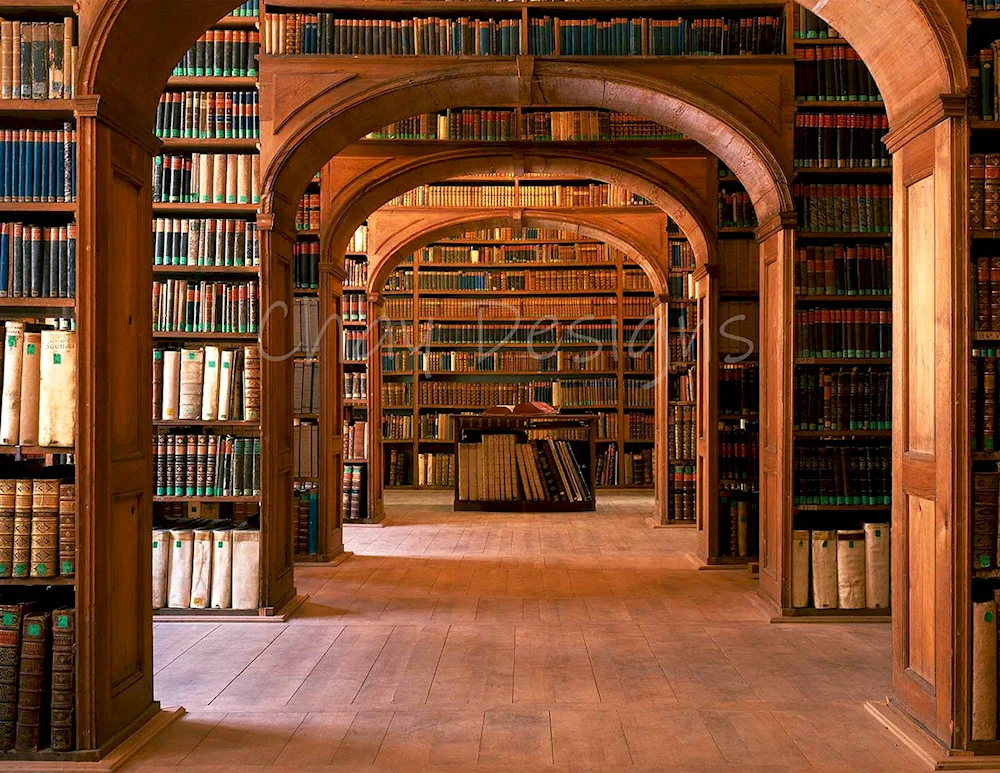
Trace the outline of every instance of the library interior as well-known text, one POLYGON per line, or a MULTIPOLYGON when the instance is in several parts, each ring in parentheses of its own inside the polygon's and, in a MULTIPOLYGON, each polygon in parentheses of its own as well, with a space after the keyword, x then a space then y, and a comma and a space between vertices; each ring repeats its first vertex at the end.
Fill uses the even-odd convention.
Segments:
POLYGON ((702 771, 706 773, 1000 770, 997 613, 1000 606, 1000 108, 1000 5, 994 0, 20 0, 0 3, 0 771, 428 771, 702 771))

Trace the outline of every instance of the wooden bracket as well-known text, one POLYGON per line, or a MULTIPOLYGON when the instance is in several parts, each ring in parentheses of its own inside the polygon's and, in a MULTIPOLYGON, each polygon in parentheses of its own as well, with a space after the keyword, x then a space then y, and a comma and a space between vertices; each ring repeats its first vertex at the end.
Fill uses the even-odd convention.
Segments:
POLYGON ((518 74, 518 102, 521 107, 532 106, 532 83, 534 79, 535 60, 534 56, 527 55, 516 57, 516 63, 518 74))

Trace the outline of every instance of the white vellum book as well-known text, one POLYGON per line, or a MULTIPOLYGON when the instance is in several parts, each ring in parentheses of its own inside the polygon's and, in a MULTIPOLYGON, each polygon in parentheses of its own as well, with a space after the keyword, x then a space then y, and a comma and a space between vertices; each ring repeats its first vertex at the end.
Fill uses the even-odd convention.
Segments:
POLYGON ((225 529, 213 531, 213 567, 211 597, 211 609, 227 609, 231 607, 232 595, 232 530, 225 529))
POLYGON ((839 606, 844 609, 860 609, 866 607, 865 539, 865 532, 861 530, 838 530, 837 535, 837 549, 839 606))
POLYGON ((865 563, 866 581, 866 606, 871 609, 889 608, 890 604, 890 527, 888 523, 866 523, 865 528, 865 541, 866 559, 865 563))
POLYGON ((213 535, 211 529, 195 529, 194 534, 190 608, 204 609, 209 607, 212 581, 212 544, 213 535))
POLYGON ((170 543, 170 569, 168 591, 168 607, 185 609, 190 607, 193 552, 193 531, 189 529, 171 530, 169 531, 170 543))
POLYGON ((260 559, 260 532, 255 530, 234 530, 232 534, 232 609, 257 609, 259 604, 260 559))
POLYGON ((837 540, 835 531, 813 531, 811 542, 812 575, 813 593, 813 606, 818 609, 838 608, 838 600, 837 540))
POLYGON ((167 594, 169 571, 170 545, 170 537, 169 530, 163 529, 154 529, 152 533, 152 605, 155 610, 167 606, 167 594))
POLYGON ((809 598, 810 533, 806 530, 792 530, 792 546, 791 551, 792 573, 791 602, 793 608, 804 608, 808 606, 809 598))

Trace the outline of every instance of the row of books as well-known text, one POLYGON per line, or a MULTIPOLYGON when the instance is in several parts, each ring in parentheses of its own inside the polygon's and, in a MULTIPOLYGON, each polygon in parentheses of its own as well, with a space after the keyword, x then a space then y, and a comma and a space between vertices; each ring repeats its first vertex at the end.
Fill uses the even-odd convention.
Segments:
POLYGON ((615 317, 618 309, 617 299, 612 296, 568 297, 546 297, 543 291, 539 291, 539 296, 474 299, 421 297, 419 301, 419 315, 424 319, 447 318, 464 318, 488 320, 544 320, 554 324, 556 319, 606 318, 615 317))
POLYGON ((792 534, 791 566, 792 572, 792 608, 812 607, 818 609, 888 609, 890 605, 890 527, 888 523, 865 523, 863 529, 819 530, 794 530, 792 534))
MULTIPOLYGON (((759 406, 759 389, 758 372, 756 368, 745 368, 724 363, 720 363, 718 367, 718 374, 717 397, 719 414, 734 416, 744 416, 758 412, 759 406)), ((693 396, 685 399, 695 399, 693 396)))
MULTIPOLYGON (((669 295, 671 299, 684 300, 693 300, 693 281, 690 276, 671 274, 667 279, 667 286, 669 295)), ((624 289, 647 289, 651 290, 651 284, 648 288, 643 286, 635 287, 629 287, 628 279, 625 279, 624 289)), ((642 275, 645 280, 645 284, 649 284, 649 279, 642 275)))
POLYGON ((260 530, 230 528, 224 521, 201 520, 176 522, 169 528, 154 528, 152 535, 153 609, 239 609, 256 610, 259 604, 260 564, 260 530))
POLYGON ((866 358, 891 359, 891 337, 892 311, 885 309, 860 308, 822 309, 795 310, 795 356, 806 358, 866 358))
POLYGON ((319 350, 320 342, 319 303, 318 298, 311 298, 295 297, 293 301, 292 313, 293 317, 293 352, 301 356, 316 356, 319 350))
POLYGON ((799 167, 821 168, 890 167, 891 155, 882 140, 889 127, 887 115, 881 114, 800 112, 795 115, 794 141, 795 153, 794 164, 799 167))
MULTIPOLYGON (((668 381, 668 400, 674 402, 695 401, 697 397, 697 376, 695 367, 690 367, 685 370, 679 369, 672 373, 668 381)), ((653 352, 647 352, 648 358, 648 367, 641 370, 654 371, 653 352)), ((721 389, 721 373, 720 375, 720 391, 721 389)))
MULTIPOLYGON (((632 295, 627 295, 622 298, 621 309, 623 317, 627 319, 648 319, 652 322, 653 308, 653 295, 644 296, 632 295)), ((670 327, 688 328, 688 317, 685 309, 669 308, 668 313, 670 327)))
POLYGON ((727 549, 725 555, 741 558, 758 555, 759 503, 756 498, 734 497, 726 493, 720 498, 720 521, 725 530, 724 536, 720 538, 720 548, 727 549))
MULTIPOLYGON (((580 407, 594 405, 609 405, 617 403, 619 383, 616 378, 599 378, 595 379, 577 379, 551 382, 552 386, 552 404, 557 407, 580 407)), ((630 387, 635 382, 625 381, 622 385, 625 392, 630 396, 630 387)), ((629 402, 628 396, 625 402, 629 402)))
POLYGON ((313 360, 298 360, 293 363, 293 414, 315 414, 319 412, 320 406, 320 362, 313 360))
MULTIPOLYGON (((622 276, 622 289, 628 291, 647 291, 652 292, 652 285, 648 276, 641 270, 624 270, 622 276)), ((678 288, 678 292, 672 292, 671 297, 680 299, 690 297, 687 293, 687 284, 685 281, 683 289, 678 288)), ((679 279, 683 280, 683 277, 671 277, 671 279, 679 279)))
POLYGON ((975 314, 975 330, 981 332, 989 332, 1000 331, 1000 256, 978 256, 973 258, 975 283, 974 290, 975 314))
POLYGON ((970 69, 969 108, 970 116, 978 117, 984 120, 996 120, 1000 112, 997 106, 998 83, 995 72, 996 64, 998 60, 997 51, 1000 46, 1000 41, 993 41, 989 47, 983 48, 969 56, 970 62, 970 69))
MULTIPOLYGON (((367 224, 363 224, 357 228, 352 236, 347 248, 347 253, 365 253, 367 250, 367 239, 368 229, 367 224)), ((366 268, 367 264, 365 259, 358 260, 354 259, 349 262, 358 263, 366 268)), ((367 284, 367 278, 365 281, 359 282, 348 281, 348 283, 353 285, 362 286, 367 284)))
POLYGON ((1000 474, 994 464, 985 469, 974 469, 972 473, 972 534, 971 557, 973 572, 981 572, 997 569, 1000 565, 998 561, 998 527, 1000 523, 1000 474))
POLYGON ((257 280, 242 282, 175 279, 153 281, 153 332, 186 332, 255 333, 259 331, 259 284, 257 280))
POLYGON ((585 184, 537 185, 523 185, 516 189, 513 185, 454 185, 444 184, 422 185, 392 199, 386 203, 386 207, 493 207, 502 206, 567 207, 613 207, 650 206, 648 200, 616 184, 602 183, 585 184))
POLYGON ((622 456, 623 476, 623 485, 630 486, 653 486, 653 453, 652 449, 626 451, 622 456))
POLYGON ((603 450, 599 451, 595 466, 595 485, 598 487, 609 487, 619 485, 619 470, 618 461, 620 453, 617 443, 613 443, 607 445, 603 450))
POLYGON ((1000 230, 1000 153, 969 153, 969 201, 968 212, 970 229, 1000 230))
POLYGON ((167 421, 199 420, 204 421, 260 421, 260 353, 257 347, 226 348, 210 345, 197 348, 171 349, 153 349, 153 417, 167 421))
POLYGON ((50 329, 36 323, 8 320, 3 325, 2 370, 2 396, 0 400, 0 445, 36 445, 48 447, 70 447, 75 445, 77 390, 77 343, 75 331, 50 329))
MULTIPOLYGON (((478 406, 487 407, 499 404, 517 404, 527 402, 541 402, 558 404, 554 397, 556 392, 555 381, 496 382, 466 382, 460 383, 445 381, 423 382, 419 383, 419 396, 421 404, 443 406, 478 406)), ((383 404, 391 404, 383 397, 383 404)), ((383 384, 383 390, 388 386, 399 386, 383 384)))
POLYGON ((1000 362, 1000 349, 977 347, 972 349, 972 355, 970 363, 969 398, 971 439, 971 450, 990 452, 1000 449, 1000 437, 998 437, 998 424, 996 418, 997 392, 998 384, 997 373, 1000 362))
POLYGON ((997 616, 1000 605, 1000 589, 993 589, 992 598, 985 600, 974 600, 972 606, 972 673, 971 696, 972 709, 971 724, 971 740, 976 741, 992 741, 997 739, 998 703, 998 641, 997 616))
POLYGON ((696 487, 696 467, 692 465, 670 465, 668 469, 669 484, 668 513, 668 520, 692 523, 696 521, 697 492, 696 487))
POLYGON ((689 243, 685 240, 672 239, 668 244, 668 251, 667 255, 669 268, 688 268, 693 269, 695 266, 695 259, 693 249, 689 243))
POLYGON ((413 485, 412 473, 411 454, 408 450, 392 448, 384 456, 386 465, 385 472, 385 485, 391 487, 413 485))
POLYGON ((296 217, 296 230, 318 230, 320 227, 320 211, 321 203, 319 193, 307 193, 302 196, 297 206, 296 217))
POLYGON ((76 198, 77 156, 77 132, 68 121, 61 129, 0 129, 0 202, 74 202, 76 198))
POLYGON ((794 255, 794 273, 795 293, 802 295, 837 295, 848 296, 889 295, 892 290, 892 250, 885 245, 869 245, 860 244, 798 247, 794 255))
POLYGON ((892 186, 879 184, 796 184, 792 187, 801 231, 809 233, 836 232, 840 231, 870 233, 889 233, 892 225, 892 186))
POLYGON ((362 363, 366 362, 368 355, 368 334, 366 330, 344 330, 342 334, 342 357, 345 362, 358 362, 362 363))
MULTIPOLYGON (((393 297, 389 296, 383 301, 382 313, 383 317, 392 320, 411 320, 413 317, 413 296, 399 297, 393 297)), ((471 314, 468 316, 475 316, 471 314)))
POLYGON ((365 516, 367 512, 366 479, 367 471, 366 465, 345 464, 343 468, 342 489, 342 516, 345 520, 349 519, 356 520, 365 516))
POLYGON ((264 53, 272 55, 361 55, 394 56, 402 55, 455 56, 464 55, 487 56, 514 56, 520 54, 520 21, 516 19, 485 19, 432 17, 407 19, 337 18, 332 12, 317 13, 265 13, 263 18, 262 39, 264 53))
MULTIPOLYGON (((757 291, 759 284, 759 248, 755 239, 725 239, 718 242, 719 258, 719 282, 722 293, 730 290, 749 291, 757 291)), ((671 245, 690 247, 687 242, 678 242, 674 240, 671 245)), ((695 265, 692 255, 690 267, 695 265)))
POLYGON ((204 267, 227 266, 241 267, 248 266, 258 266, 260 262, 260 251, 257 224, 252 220, 224 218, 155 218, 153 222, 154 244, 154 265, 204 267))
POLYGON ((344 373, 344 398, 350 400, 363 400, 367 399, 368 393, 368 378, 366 370, 359 372, 348 372, 344 373))
MULTIPOLYGON (((618 249, 604 243, 575 241, 569 244, 548 243, 520 245, 512 244, 495 246, 470 243, 461 245, 437 244, 422 248, 418 254, 420 263, 446 264, 451 263, 497 264, 591 263, 614 263, 622 254, 618 249)), ((412 289, 412 286, 397 289, 412 289)))
MULTIPOLYGON (((414 419, 412 414, 403 414, 387 413, 382 416, 381 428, 382 438, 386 440, 410 440, 414 437, 413 433, 414 419)), ((420 414, 419 418, 420 422, 438 420, 449 415, 447 414, 420 414)))
POLYGON ((418 486, 432 486, 439 487, 455 485, 455 454, 443 452, 427 452, 417 454, 417 478, 416 482, 418 486))
POLYGON ((255 77, 258 73, 258 55, 260 51, 260 34, 255 30, 218 30, 207 30, 187 51, 174 69, 172 75, 178 77, 255 77))
POLYGON ((795 93, 797 99, 821 102, 854 101, 881 103, 882 98, 874 79, 861 58, 852 47, 846 46, 795 47, 795 93))
POLYGON ((347 272, 347 277, 345 281, 345 286, 358 287, 366 287, 368 282, 368 277, 367 264, 366 260, 350 259, 345 260, 345 268, 347 272))
POLYGON ((571 442, 563 440, 541 439, 523 442, 517 434, 484 433, 478 442, 459 443, 458 501, 478 502, 517 501, 587 502, 592 500, 593 495, 583 467, 571 442))
POLYGON ((292 439, 293 451, 293 474, 295 478, 318 478, 320 473, 320 437, 318 424, 313 421, 302 421, 298 419, 293 419, 293 435, 292 439))
POLYGON ((260 496, 261 442, 259 437, 240 437, 229 434, 203 433, 199 434, 159 433, 153 439, 153 463, 157 496, 193 497, 242 496, 260 496))
POLYGON ((810 431, 829 430, 890 430, 892 425, 891 374, 887 368, 855 368, 834 369, 797 369, 793 377, 793 400, 794 408, 793 429, 810 431))
MULTIPOLYGON (((562 322, 539 325, 513 323, 506 325, 490 324, 421 323, 419 327, 420 341, 428 343, 483 344, 522 343, 535 344, 558 343, 591 343, 596 342, 615 343, 619 339, 616 322, 600 323, 579 322, 575 320, 567 323, 562 322)), ((641 343, 642 336, 636 330, 647 329, 652 335, 652 325, 623 325, 623 332, 626 342, 641 343)), ((404 330, 413 326, 397 325, 404 330)))
MULTIPOLYGON (((718 312, 720 323, 716 347, 722 363, 737 363, 757 353, 757 343, 759 332, 759 304, 755 301, 719 301, 718 312)), ((694 343, 677 336, 667 341, 672 348, 676 344, 684 344, 685 350, 676 356, 671 347, 671 360, 679 360, 694 359, 694 343)))
POLYGON ((313 240, 305 241, 299 240, 293 246, 293 287, 297 289, 319 289, 319 265, 321 258, 319 241, 313 240))
POLYGON ((75 296, 76 282, 76 223, 71 223, 67 226, 45 227, 20 223, 0 223, 0 297, 29 297, 70 298, 75 296))
POLYGON ((71 607, 47 608, 47 598, 33 602, 3 603, 0 608, 0 751, 34 752, 47 747, 55 752, 72 751, 75 747, 76 663, 76 613, 71 607))
POLYGON ((259 93, 254 90, 214 91, 187 90, 163 93, 158 103, 154 126, 154 135, 163 138, 208 139, 256 139, 260 137, 259 118, 259 93))
POLYGON ((683 140, 683 134, 653 121, 624 113, 604 110, 563 110, 559 111, 530 111, 523 114, 521 135, 523 139, 537 141, 594 141, 649 140, 683 140))
POLYGON ((259 15, 260 5, 259 0, 244 0, 244 2, 236 8, 230 12, 229 16, 234 17, 255 17, 259 15))
MULTIPOLYGON (((474 411, 462 411, 457 413, 435 412, 427 412, 418 414, 417 420, 418 438, 422 440, 430 439, 441 440, 454 439, 456 424, 455 420, 456 416, 469 415, 479 415, 474 411)), ((408 425, 404 424, 402 429, 406 429, 408 425)))
MULTIPOLYGON (((500 351, 483 354, 463 351, 422 351, 417 354, 417 369, 425 373, 454 372, 458 373, 467 372, 563 372, 570 371, 579 372, 615 370, 617 366, 617 352, 598 350, 591 351, 575 349, 542 354, 523 351, 500 351)), ((396 354, 410 354, 407 352, 398 352, 396 354)))
POLYGON ((294 551, 296 555, 316 555, 318 548, 318 537, 319 493, 318 484, 310 482, 301 482, 297 481, 293 489, 293 510, 295 521, 294 544, 294 551))
POLYGON ((0 99, 56 100, 74 98, 78 49, 75 43, 76 17, 68 16, 59 22, 0 20, 0 99))
POLYGON ((466 108, 453 108, 441 112, 419 114, 387 125, 381 129, 367 135, 368 139, 435 140, 491 141, 506 141, 515 139, 515 115, 514 110, 466 108))
POLYGON ((719 477, 719 485, 721 490, 752 492, 758 491, 759 468, 759 437, 756 429, 744 429, 730 425, 722 425, 719 430, 719 455, 718 459, 719 477))
POLYGON ((260 167, 258 154, 222 153, 194 153, 189 156, 165 154, 153 158, 153 203, 254 204, 259 203, 259 183, 260 167))
POLYGON ((756 216, 751 199, 746 192, 720 189, 717 196, 718 227, 723 228, 750 228, 756 226, 756 216))
POLYGON ((348 292, 342 296, 341 318, 344 322, 365 322, 368 318, 368 302, 367 297, 364 293, 348 292))
POLYGON ((346 460, 367 460, 369 456, 369 442, 368 422, 359 420, 352 423, 345 421, 343 427, 343 455, 346 460))
POLYGON ((803 6, 795 6, 794 39, 799 40, 828 39, 838 39, 842 36, 824 20, 820 18, 803 6))
POLYGON ((0 578, 21 578, 72 577, 75 573, 76 516, 75 484, 57 477, 45 478, 24 478, 0 480, 0 578))
POLYGON ((412 382, 383 382, 381 386, 381 397, 383 406, 390 407, 411 407, 413 402, 412 382))
POLYGON ((888 444, 852 446, 836 445, 798 446, 793 458, 793 472, 794 482, 793 505, 890 505, 891 491, 891 450, 888 444))
POLYGON ((529 51, 536 55, 607 56, 752 55, 780 55, 785 53, 784 16, 767 16, 663 19, 647 18, 575 19, 546 16, 530 19, 529 38, 529 51))
POLYGON ((696 411, 694 405, 669 405, 668 410, 668 457, 672 459, 685 460, 694 459, 695 455, 697 434, 696 427, 696 411))
POLYGON ((540 292, 582 290, 615 290, 617 286, 617 272, 613 269, 557 270, 552 269, 520 270, 472 270, 444 271, 421 269, 419 276, 419 289, 424 290, 476 290, 491 291, 524 290, 540 292))
POLYGON ((652 441, 655 436, 656 421, 654 416, 650 414, 636 413, 631 413, 626 415, 626 440, 631 440, 635 441, 644 440, 652 441))

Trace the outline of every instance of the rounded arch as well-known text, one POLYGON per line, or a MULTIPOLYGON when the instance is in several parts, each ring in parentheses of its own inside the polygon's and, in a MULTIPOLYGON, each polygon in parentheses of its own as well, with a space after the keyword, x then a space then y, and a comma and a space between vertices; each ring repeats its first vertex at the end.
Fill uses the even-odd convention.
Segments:
POLYGON ((603 223, 599 226, 587 222, 587 217, 571 213, 535 212, 528 209, 511 212, 492 209, 480 209, 450 214, 441 217, 432 224, 411 229, 404 229, 390 237, 378 251, 370 257, 368 293, 381 293, 389 274, 401 263, 404 257, 436 241, 461 234, 472 228, 515 227, 519 226, 556 228, 585 237, 601 240, 624 252, 627 256, 641 266, 650 279, 654 294, 665 298, 668 289, 667 274, 648 245, 643 245, 639 237, 618 225, 603 223))
POLYGON ((708 202, 680 177, 662 166, 636 159, 601 156, 574 149, 540 148, 515 157, 494 148, 483 147, 472 149, 449 150, 401 162, 396 158, 374 166, 336 192, 331 203, 331 215, 324 221, 321 242, 328 259, 340 259, 355 230, 369 215, 394 197, 425 183, 441 180, 451 176, 497 172, 517 174, 525 172, 561 175, 578 175, 621 185, 651 201, 673 219, 687 236, 699 265, 715 262, 716 245, 714 225, 709 215, 714 214, 715 202, 708 202))

